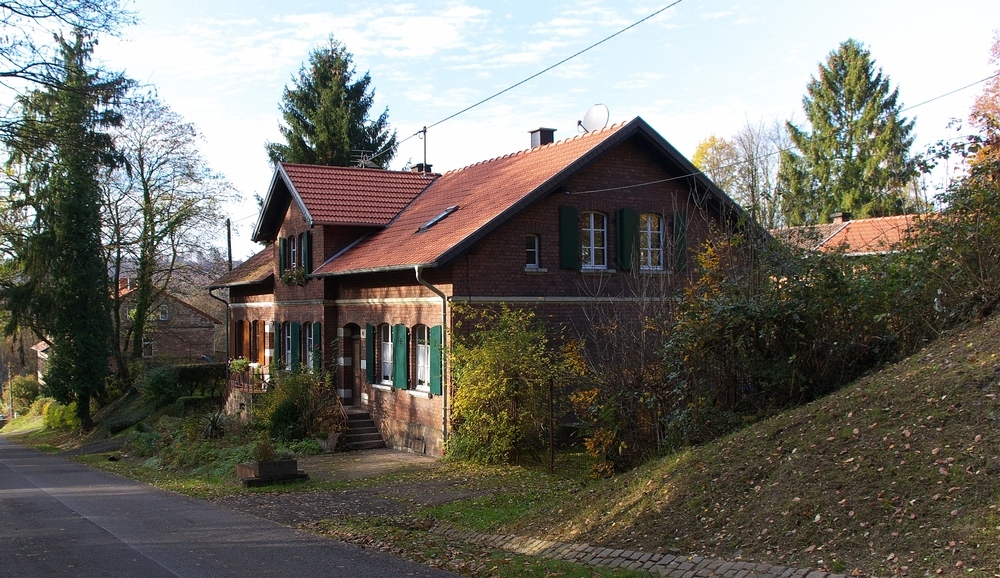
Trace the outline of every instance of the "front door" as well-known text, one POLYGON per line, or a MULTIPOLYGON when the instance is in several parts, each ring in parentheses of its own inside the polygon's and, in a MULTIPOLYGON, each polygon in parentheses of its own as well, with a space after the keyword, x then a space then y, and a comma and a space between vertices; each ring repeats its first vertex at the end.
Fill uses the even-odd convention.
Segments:
POLYGON ((356 335, 352 337, 352 367, 350 371, 352 376, 351 382, 352 396, 352 405, 357 405, 353 400, 359 400, 358 390, 359 385, 362 381, 362 360, 361 341, 360 336, 356 335))

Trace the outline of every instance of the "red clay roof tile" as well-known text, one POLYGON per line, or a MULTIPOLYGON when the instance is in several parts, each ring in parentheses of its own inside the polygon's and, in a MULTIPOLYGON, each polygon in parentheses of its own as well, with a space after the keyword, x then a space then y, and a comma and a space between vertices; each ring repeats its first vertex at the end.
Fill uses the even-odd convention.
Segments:
POLYGON ((855 255, 885 253, 892 251, 897 244, 905 238, 920 215, 901 215, 897 216, 851 220, 840 223, 832 223, 775 230, 771 232, 776 237, 804 249, 828 252, 841 251, 849 255, 855 255))
POLYGON ((316 270, 316 274, 339 274, 364 271, 408 268, 417 265, 433 265, 462 243, 475 238, 497 219, 587 153, 593 150, 624 126, 619 124, 605 129, 482 162, 445 173, 412 201, 384 230, 376 231, 349 249, 329 260, 316 270), (424 231, 419 229, 453 205, 458 207, 455 211, 424 231))
POLYGON ((385 226, 418 194, 432 182, 434 176, 422 173, 353 167, 336 167, 281 163, 281 167, 306 207, 315 224, 341 224, 385 226))

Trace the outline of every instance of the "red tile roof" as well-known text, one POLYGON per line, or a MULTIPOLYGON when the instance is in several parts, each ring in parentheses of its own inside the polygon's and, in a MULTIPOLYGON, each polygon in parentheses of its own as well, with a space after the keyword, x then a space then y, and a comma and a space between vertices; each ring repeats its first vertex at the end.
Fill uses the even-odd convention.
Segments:
POLYGON ((286 163, 281 163, 280 168, 302 200, 314 224, 336 224, 385 226, 418 194, 432 182, 435 175, 405 171, 391 171, 367 168, 318 166, 286 163))
POLYGON ((898 216, 851 220, 840 223, 833 223, 776 230, 771 232, 777 237, 804 249, 827 252, 841 251, 848 255, 859 255, 885 253, 892 251, 897 244, 905 238, 920 215, 902 215, 898 216))
POLYGON ((371 234, 352 247, 324 263, 315 273, 319 275, 407 268, 417 265, 434 266, 491 231, 515 212, 525 207, 532 193, 558 185, 564 173, 627 125, 619 125, 479 163, 443 174, 415 199, 384 229, 371 234), (458 208, 423 231, 419 229, 445 213, 450 206, 458 208))
POLYGON ((274 271, 273 257, 274 253, 273 247, 269 246, 251 257, 241 264, 221 277, 212 284, 209 289, 240 285, 249 285, 262 283, 272 276, 274 271))

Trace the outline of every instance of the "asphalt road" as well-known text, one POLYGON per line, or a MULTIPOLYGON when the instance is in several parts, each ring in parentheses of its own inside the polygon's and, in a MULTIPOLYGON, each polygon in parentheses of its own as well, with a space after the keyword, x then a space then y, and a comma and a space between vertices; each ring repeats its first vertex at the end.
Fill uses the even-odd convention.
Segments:
POLYGON ((403 576, 440 577, 456 575, 275 524, 267 520, 170 493, 86 467, 60 457, 43 454, 0 438, 0 577, 117 577, 140 578, 180 577, 390 577, 403 576))

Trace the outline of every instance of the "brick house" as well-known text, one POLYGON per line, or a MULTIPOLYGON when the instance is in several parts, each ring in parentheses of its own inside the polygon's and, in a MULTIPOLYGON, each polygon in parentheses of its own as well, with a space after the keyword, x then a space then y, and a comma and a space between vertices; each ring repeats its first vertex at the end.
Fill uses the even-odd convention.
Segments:
POLYGON ((532 131, 532 148, 437 175, 420 165, 412 172, 281 164, 276 168, 253 239, 271 245, 211 285, 210 289, 228 288, 232 323, 231 356, 243 356, 265 368, 274 363, 283 368, 333 369, 343 403, 369 410, 390 446, 441 456, 448 432, 449 374, 440 352, 447 347, 455 303, 489 306, 501 303, 529 306, 547 323, 571 327, 580 323, 584 304, 626 298, 628 277, 649 277, 675 286, 687 276, 689 249, 697 246, 713 226, 734 227, 746 214, 640 117, 631 121, 554 143, 552 129, 532 131))
MULTIPOLYGON (((224 335, 225 323, 206 311, 170 293, 163 293, 154 302, 146 323, 142 356, 145 361, 159 364, 168 363, 192 363, 201 361, 216 360, 225 355, 225 346, 216 346, 220 335, 224 335)), ((129 286, 128 279, 119 279, 119 294, 124 321, 131 317, 124 313, 134 307, 134 297, 135 289, 129 286)), ((123 332, 129 328, 126 320, 123 332)))
MULTIPOLYGON (((192 363, 213 360, 225 355, 224 323, 212 315, 169 293, 165 293, 156 300, 147 321, 142 358, 147 362, 161 365, 168 363, 192 363)), ((37 378, 40 384, 45 384, 44 378, 51 346, 45 341, 40 341, 30 348, 35 351, 37 362, 37 378)), ((134 289, 129 286, 128 279, 122 278, 119 282, 118 290, 121 300, 122 318, 126 320, 131 317, 126 313, 134 307, 134 289)), ((128 321, 122 331, 128 330, 128 321)))

